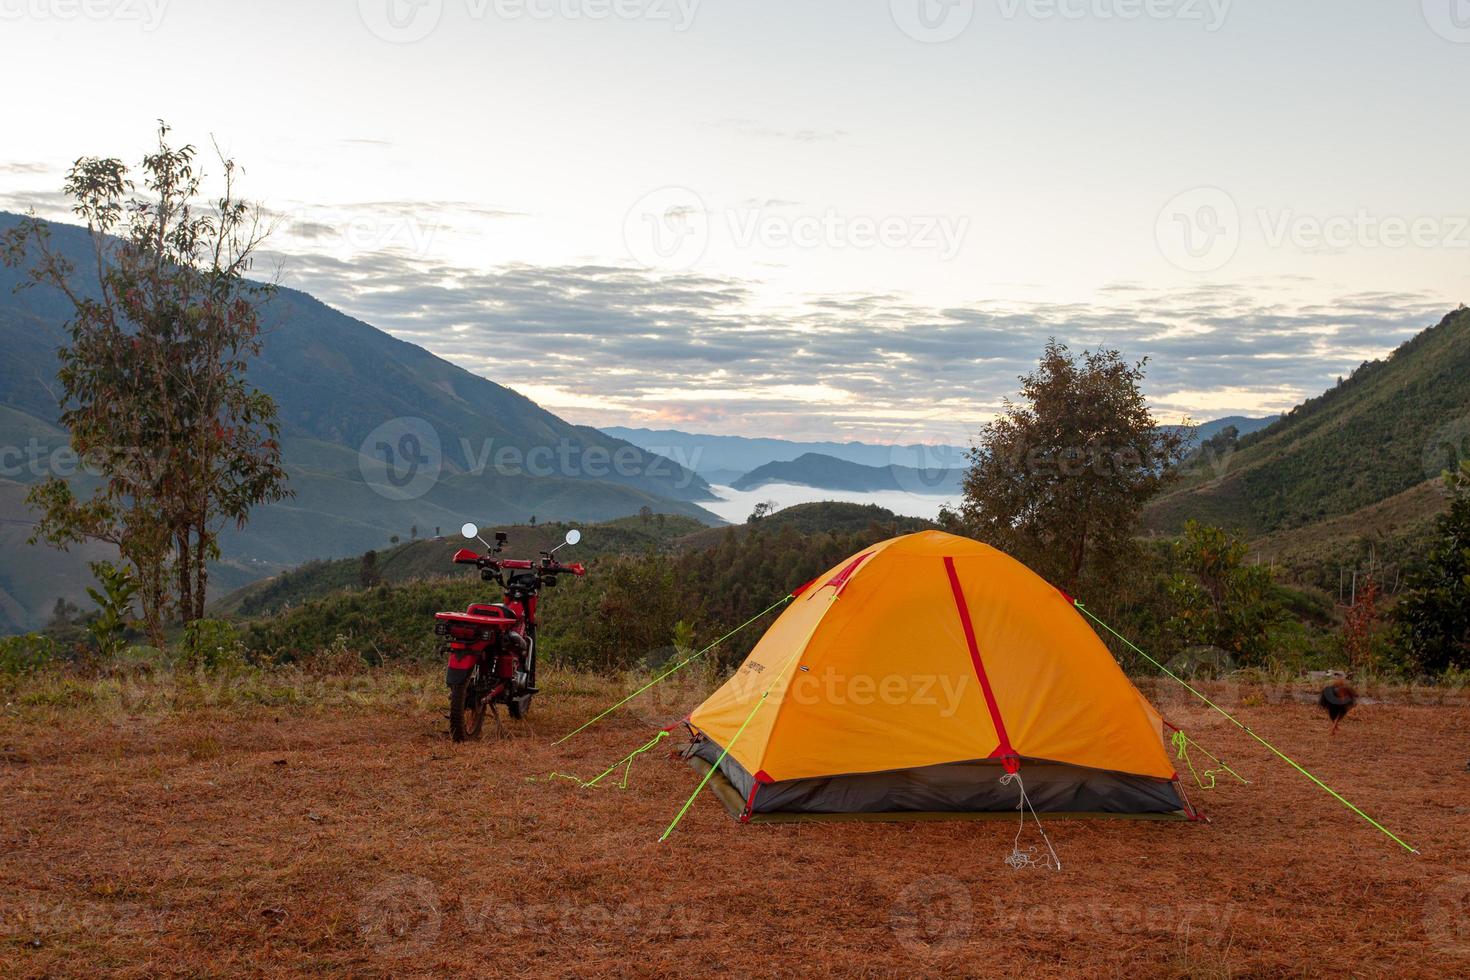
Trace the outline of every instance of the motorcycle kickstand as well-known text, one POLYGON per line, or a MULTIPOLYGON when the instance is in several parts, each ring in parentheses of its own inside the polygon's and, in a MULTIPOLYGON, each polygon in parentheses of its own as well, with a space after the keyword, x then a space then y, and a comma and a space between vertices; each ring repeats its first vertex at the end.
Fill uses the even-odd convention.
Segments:
POLYGON ((498 737, 503 740, 508 738, 509 736, 501 721, 496 705, 492 702, 489 706, 490 713, 494 721, 498 737))

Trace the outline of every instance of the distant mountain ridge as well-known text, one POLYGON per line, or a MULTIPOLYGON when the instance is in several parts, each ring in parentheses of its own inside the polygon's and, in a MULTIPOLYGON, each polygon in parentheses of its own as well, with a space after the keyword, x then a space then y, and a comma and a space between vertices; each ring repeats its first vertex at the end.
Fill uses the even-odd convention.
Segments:
MULTIPOLYGON (((713 483, 732 486, 734 481, 769 463, 790 463, 809 453, 868 467, 900 466, 928 473, 969 469, 968 446, 939 443, 876 444, 856 441, 842 442, 806 441, 692 433, 680 430, 603 426, 602 432, 679 462, 713 483)), ((1209 439, 1228 426, 1235 426, 1241 437, 1273 423, 1279 416, 1259 418, 1228 416, 1185 428, 1195 443, 1209 439)))
POLYGON ((915 444, 889 445, 857 442, 797 441, 784 439, 688 433, 678 430, 604 426, 603 432, 674 460, 715 482, 724 484, 768 463, 793 461, 809 453, 870 467, 897 465, 920 469, 965 468, 967 447, 942 444, 915 444))
POLYGON ((959 492, 965 472, 964 468, 932 471, 894 465, 869 466, 816 453, 806 453, 794 460, 767 463, 742 476, 729 485, 734 489, 743 491, 774 483, 786 483, 839 491, 864 492, 896 491, 927 494, 954 494, 959 492))

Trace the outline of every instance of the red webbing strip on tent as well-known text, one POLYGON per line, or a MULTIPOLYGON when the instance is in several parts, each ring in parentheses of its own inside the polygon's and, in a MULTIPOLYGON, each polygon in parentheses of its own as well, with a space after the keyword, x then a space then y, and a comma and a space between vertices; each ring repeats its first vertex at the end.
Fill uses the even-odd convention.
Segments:
MULTIPOLYGON (((853 574, 857 571, 859 566, 874 553, 870 551, 858 556, 839 572, 826 582, 821 588, 834 587, 836 594, 840 595, 853 574)), ((807 598, 813 598, 816 593, 807 598)))
POLYGON ((983 664, 973 626, 958 577, 953 558, 946 556, 944 561, 974 669, 981 686, 1000 744, 993 755, 1003 758, 1007 772, 1015 772, 1018 768, 1018 757, 1010 743, 991 685, 983 664))

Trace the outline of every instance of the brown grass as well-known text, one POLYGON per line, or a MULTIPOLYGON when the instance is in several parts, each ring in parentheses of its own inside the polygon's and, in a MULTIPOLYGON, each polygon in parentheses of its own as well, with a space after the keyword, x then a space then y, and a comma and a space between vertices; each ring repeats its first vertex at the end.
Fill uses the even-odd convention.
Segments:
POLYGON ((437 671, 418 676, 378 675, 353 683, 322 681, 291 697, 282 678, 221 688, 190 681, 45 683, 0 694, 0 976, 88 975, 475 974, 542 976, 809 975, 985 975, 1272 976, 1284 974, 1463 975, 1470 970, 1470 712, 1462 698, 1381 695, 1356 709, 1334 739, 1305 692, 1226 691, 1242 718, 1424 851, 1409 856, 1214 714, 1164 698, 1170 716, 1253 781, 1193 794, 1212 824, 1069 821, 1048 824, 1065 870, 1011 870, 1003 864, 1016 829, 1012 823, 738 825, 706 794, 667 844, 655 840, 694 786, 694 772, 659 751, 635 761, 628 789, 580 789, 570 781, 534 779, 555 771, 591 776, 647 738, 649 710, 601 725, 557 750, 549 743, 616 697, 616 684, 576 676, 553 681, 529 723, 511 727, 510 737, 457 746, 445 738, 437 671))

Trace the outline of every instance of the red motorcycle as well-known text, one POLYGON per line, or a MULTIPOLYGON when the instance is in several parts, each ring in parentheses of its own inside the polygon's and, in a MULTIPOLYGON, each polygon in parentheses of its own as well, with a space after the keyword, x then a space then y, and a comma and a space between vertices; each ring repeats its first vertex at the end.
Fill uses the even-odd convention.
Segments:
POLYGON ((536 692, 536 653, 537 607, 541 588, 555 586, 559 574, 584 575, 583 564, 560 565, 553 554, 563 546, 577 544, 581 538, 580 530, 568 530, 564 544, 541 554, 538 561, 498 558, 509 538, 504 532, 496 532, 494 549, 480 538, 478 526, 467 522, 461 530, 466 539, 479 540, 490 552, 484 556, 464 547, 452 557, 455 564, 473 564, 479 568, 482 580, 498 582, 505 591, 502 603, 472 603, 465 612, 436 612, 435 634, 443 638, 441 653, 447 653, 450 731, 455 742, 479 737, 487 708, 504 704, 512 718, 524 718, 536 692))

